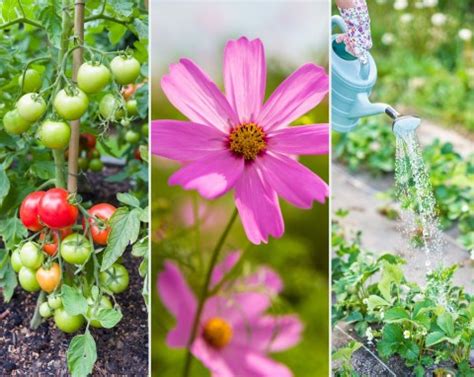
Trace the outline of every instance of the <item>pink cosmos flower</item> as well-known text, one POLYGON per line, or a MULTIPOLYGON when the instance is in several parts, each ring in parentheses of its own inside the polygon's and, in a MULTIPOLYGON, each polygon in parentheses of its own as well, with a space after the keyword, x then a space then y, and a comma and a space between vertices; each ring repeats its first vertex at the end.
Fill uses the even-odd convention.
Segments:
MULTIPOLYGON (((281 291, 282 283, 278 275, 269 268, 262 268, 256 273, 234 282, 229 293, 208 298, 205 303, 195 339, 191 346, 191 352, 197 358, 211 371, 213 377, 289 377, 293 375, 287 367, 268 358, 266 353, 281 351, 293 346, 299 342, 303 325, 295 315, 272 316, 264 314, 271 304, 271 299, 281 291)), ((167 345, 174 348, 182 348, 186 346, 191 334, 193 321, 197 308, 197 300, 176 265, 167 261, 164 270, 158 277, 158 289, 161 299, 166 307, 176 318, 176 327, 167 334, 167 345)), ((213 270, 212 285, 216 285, 238 260, 241 255, 237 252, 233 252, 219 265, 213 270)))
POLYGON ((295 206, 306 209, 311 208, 313 201, 324 202, 329 193, 328 186, 321 178, 295 160, 296 155, 328 154, 329 145, 329 126, 325 124, 289 127, 291 123, 316 106, 328 93, 328 77, 323 68, 312 64, 305 64, 289 76, 264 103, 266 80, 266 65, 263 45, 259 39, 251 41, 243 37, 226 43, 224 55, 224 76, 225 96, 198 66, 188 59, 181 59, 179 63, 170 66, 170 73, 162 78, 161 87, 172 104, 188 117, 190 121, 166 120, 157 120, 152 123, 152 152, 163 157, 183 162, 184 166, 170 177, 169 185, 180 185, 186 190, 195 189, 206 199, 213 199, 235 189, 235 202, 248 239, 255 244, 268 241, 269 235, 280 237, 285 230, 278 199, 278 195, 295 206))

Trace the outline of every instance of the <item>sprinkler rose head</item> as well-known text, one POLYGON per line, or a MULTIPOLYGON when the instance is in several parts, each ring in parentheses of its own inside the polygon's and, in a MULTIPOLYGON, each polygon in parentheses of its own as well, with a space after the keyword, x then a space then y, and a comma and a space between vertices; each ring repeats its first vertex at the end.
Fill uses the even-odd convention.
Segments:
POLYGON ((409 134, 414 132, 421 124, 421 120, 419 117, 407 115, 408 116, 401 116, 396 118, 393 122, 392 129, 396 136, 405 139, 409 134))

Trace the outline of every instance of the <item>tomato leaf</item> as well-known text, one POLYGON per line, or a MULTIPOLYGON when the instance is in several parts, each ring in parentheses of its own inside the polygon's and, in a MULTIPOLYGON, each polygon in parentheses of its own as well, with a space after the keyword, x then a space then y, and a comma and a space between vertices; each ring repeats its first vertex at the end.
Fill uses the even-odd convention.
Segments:
POLYGON ((11 266, 9 254, 6 250, 0 249, 0 286, 2 289, 4 300, 7 304, 11 299, 13 295, 15 287, 17 286, 17 281, 16 274, 11 266))
POLYGON ((67 313, 71 315, 77 315, 81 314, 85 315, 87 312, 88 306, 86 298, 82 294, 77 288, 74 288, 67 285, 63 285, 62 290, 62 299, 64 307, 67 313))
POLYGON ((119 323, 123 316, 121 312, 121 311, 114 309, 101 309, 98 313, 96 318, 100 323, 103 327, 108 329, 112 328, 117 324, 119 323))
POLYGON ((127 246, 136 242, 139 236, 140 224, 139 218, 142 210, 137 208, 130 210, 125 207, 119 207, 110 220, 111 230, 108 240, 108 244, 105 250, 102 262, 101 271, 104 271, 111 267, 124 252, 127 246))
POLYGON ((134 196, 128 193, 117 193, 117 200, 120 202, 132 207, 138 208, 140 207, 140 203, 138 199, 134 196))
POLYGON ((28 235, 28 232, 19 219, 15 217, 12 217, 0 220, 0 236, 8 249, 12 250, 22 239, 28 235))
POLYGON ((0 165, 0 207, 2 204, 4 199, 8 194, 10 190, 10 181, 5 171, 4 165, 0 165))
POLYGON ((88 330, 82 335, 78 335, 73 338, 69 346, 67 353, 67 359, 68 367, 71 373, 72 377, 86 377, 92 373, 93 367, 97 359, 97 353, 96 344, 94 339, 88 330))

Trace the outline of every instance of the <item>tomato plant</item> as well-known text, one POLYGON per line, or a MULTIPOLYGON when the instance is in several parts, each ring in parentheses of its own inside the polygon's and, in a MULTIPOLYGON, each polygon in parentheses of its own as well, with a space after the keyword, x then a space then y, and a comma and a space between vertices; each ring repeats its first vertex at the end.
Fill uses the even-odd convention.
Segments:
POLYGON ((96 0, 80 1, 64 0, 36 2, 21 0, 0 2, 0 179, 0 287, 5 301, 18 306, 14 291, 18 285, 28 292, 37 292, 37 305, 30 323, 33 330, 46 320, 53 321, 60 330, 70 333, 85 329, 72 339, 65 362, 72 376, 92 373, 97 354, 84 359, 83 350, 96 350, 94 327, 113 328, 122 318, 120 297, 113 296, 127 289, 129 274, 139 274, 143 280, 143 290, 135 292, 148 300, 148 137, 142 133, 133 145, 125 139, 126 131, 139 129, 148 119, 147 51, 148 41, 148 21, 146 5, 143 0, 96 0), (118 187, 115 192, 100 193, 103 183, 127 182, 124 194, 118 187), (142 260, 137 271, 119 260, 125 252, 142 260), (93 175, 100 183, 90 190, 86 183, 93 175), (110 271, 114 272, 112 281, 105 282, 100 276, 110 271), (134 158, 135 149, 140 149, 143 158, 139 161, 134 158))

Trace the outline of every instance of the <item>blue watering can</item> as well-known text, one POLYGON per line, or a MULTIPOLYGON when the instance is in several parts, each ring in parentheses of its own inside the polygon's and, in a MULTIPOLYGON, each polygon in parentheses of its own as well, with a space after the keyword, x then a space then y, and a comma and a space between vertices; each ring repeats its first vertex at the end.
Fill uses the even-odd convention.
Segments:
MULTIPOLYGON (((331 47, 332 83, 332 96, 331 117, 332 129, 344 133, 353 130, 357 125, 360 118, 385 113, 393 120, 393 130, 396 135, 403 137, 417 129, 421 122, 420 118, 413 116, 402 116, 394 109, 390 105, 382 103, 371 103, 369 97, 377 79, 377 68, 374 60, 372 56, 368 53, 368 59, 366 64, 361 63, 360 60, 350 54, 346 51, 344 43, 337 43, 336 38, 333 34, 331 47)), ((343 19, 339 16, 332 16, 332 27, 336 26, 346 33, 347 27, 343 19)))

